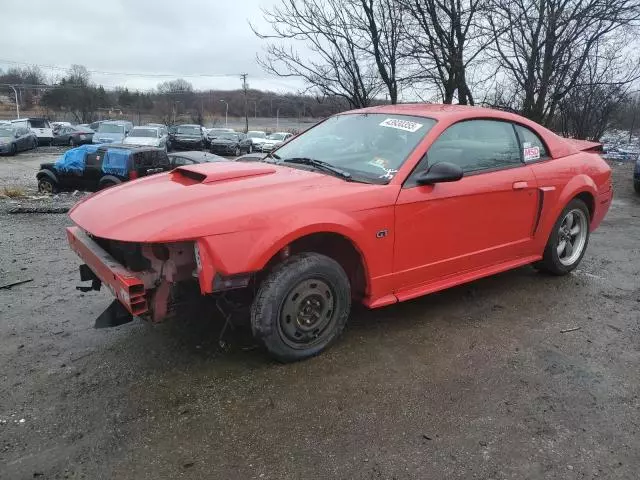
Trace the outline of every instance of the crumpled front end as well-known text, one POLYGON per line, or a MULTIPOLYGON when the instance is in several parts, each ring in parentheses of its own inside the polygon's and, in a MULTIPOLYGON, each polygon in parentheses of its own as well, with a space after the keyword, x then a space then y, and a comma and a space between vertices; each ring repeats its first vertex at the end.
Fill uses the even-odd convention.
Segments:
MULTIPOLYGON (((198 275, 193 242, 180 242, 168 244, 145 244, 115 241, 91 236, 78 227, 68 227, 67 234, 69 244, 85 263, 81 268, 81 280, 92 282, 90 287, 78 287, 83 290, 99 290, 103 284, 108 287, 127 313, 130 319, 134 316, 146 317, 156 323, 162 320, 170 313, 172 289, 177 283, 196 279, 198 275)), ((126 323, 119 320, 115 324, 126 323)), ((117 314, 122 317, 122 310, 117 314)))

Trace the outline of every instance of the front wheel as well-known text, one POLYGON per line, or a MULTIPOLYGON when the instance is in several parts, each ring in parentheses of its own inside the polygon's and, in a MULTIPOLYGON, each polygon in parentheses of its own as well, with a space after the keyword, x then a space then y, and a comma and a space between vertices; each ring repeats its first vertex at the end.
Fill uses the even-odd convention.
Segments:
POLYGON ((68 145, 70 146, 68 147, 72 147, 76 146, 74 144, 73 138, 70 138, 69 141, 68 145))
POLYGON ((250 155, 253 151, 253 146, 251 143, 248 148, 248 152, 250 155))
POLYGON ((241 151, 239 146, 238 145, 235 149, 234 154, 235 157, 239 157, 241 155, 241 151))
POLYGON ((251 307, 251 323, 253 335, 276 360, 283 362, 299 361, 317 355, 330 345, 342 332, 346 324, 351 305, 351 290, 348 277, 340 265, 329 257, 315 253, 303 253, 291 257, 274 268, 261 284, 251 307))
POLYGON ((43 177, 38 180, 38 190, 40 193, 47 194, 51 195, 57 192, 57 187, 55 182, 51 179, 47 177, 43 177))
POLYGON ((575 269, 582 259, 587 248, 589 237, 590 214, 586 205, 581 199, 574 199, 564 209, 555 223, 544 252, 543 259, 535 265, 539 269, 555 275, 564 275, 575 269))

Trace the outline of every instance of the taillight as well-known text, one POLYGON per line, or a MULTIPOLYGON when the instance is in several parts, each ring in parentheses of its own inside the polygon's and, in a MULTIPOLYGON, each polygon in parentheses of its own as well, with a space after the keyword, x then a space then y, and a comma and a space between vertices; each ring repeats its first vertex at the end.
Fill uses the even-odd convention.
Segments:
POLYGON ((138 171, 135 169, 131 169, 129 173, 129 179, 132 180, 137 179, 139 176, 138 171))

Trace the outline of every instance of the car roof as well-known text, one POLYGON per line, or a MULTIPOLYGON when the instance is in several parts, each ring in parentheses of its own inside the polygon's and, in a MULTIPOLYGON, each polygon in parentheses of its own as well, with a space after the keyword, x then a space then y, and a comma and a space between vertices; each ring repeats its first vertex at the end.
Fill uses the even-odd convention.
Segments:
POLYGON ((419 116, 437 120, 446 119, 485 118, 496 118, 508 120, 523 120, 524 118, 512 113, 504 111, 482 107, 463 105, 437 104, 411 104, 383 105, 344 112, 345 114, 362 113, 371 113, 403 115, 419 116))
POLYGON ((196 127, 200 127, 201 129, 201 126, 196 124, 179 124, 175 126, 181 127, 180 126, 196 127))
POLYGON ((109 120, 107 121, 101 121, 100 123, 110 124, 123 125, 127 124, 131 124, 132 122, 124 120, 109 120))
POLYGON ((183 151, 179 152, 169 153, 169 158, 178 157, 182 157, 197 161, 208 161, 215 160, 219 159, 224 160, 224 158, 217 155, 206 152, 200 151, 183 151))
POLYGON ((140 126, 135 126, 134 125, 133 130, 138 129, 153 129, 157 130, 161 128, 162 127, 151 125, 144 125, 140 126))

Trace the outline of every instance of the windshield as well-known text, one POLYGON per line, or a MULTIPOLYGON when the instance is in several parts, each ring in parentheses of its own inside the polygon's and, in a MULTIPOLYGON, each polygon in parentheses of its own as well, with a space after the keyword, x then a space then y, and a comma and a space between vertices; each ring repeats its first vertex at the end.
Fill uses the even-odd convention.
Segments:
POLYGON ((7 129, 0 129, 0 137, 13 137, 13 133, 11 130, 7 129))
POLYGON ((129 136, 132 137, 140 137, 157 138, 158 134, 156 129, 151 129, 135 128, 130 132, 129 136))
POLYGON ((49 122, 47 120, 43 119, 30 119, 29 122, 31 128, 50 128, 49 122))
POLYGON ((270 140, 280 141, 284 140, 286 135, 281 133, 274 133, 266 137, 270 140))
POLYGON ((350 173, 355 177, 360 177, 376 183, 388 183, 394 176, 413 150, 435 123, 433 119, 411 116, 384 114, 346 114, 332 117, 301 135, 291 140, 276 151, 280 161, 290 158, 309 158, 325 162, 350 173))
POLYGON ((255 131, 250 131, 247 133, 247 137, 250 138, 266 138, 266 134, 265 132, 255 131))
POLYGON ((82 126, 77 126, 73 127, 70 127, 74 130, 80 132, 89 133, 93 133, 93 129, 92 131, 90 128, 82 126))
POLYGON ((100 133, 122 134, 124 133, 124 126, 115 124, 111 124, 101 123, 98 129, 99 134, 100 133))
POLYGON ((179 134, 196 135, 200 135, 201 131, 200 127, 194 126, 179 126, 177 129, 177 133, 179 134))

